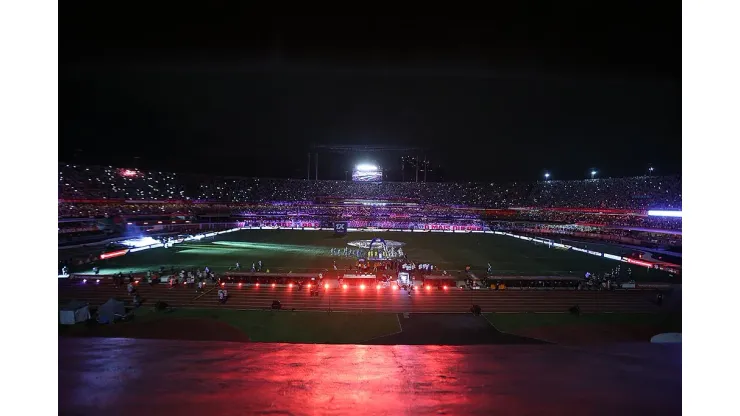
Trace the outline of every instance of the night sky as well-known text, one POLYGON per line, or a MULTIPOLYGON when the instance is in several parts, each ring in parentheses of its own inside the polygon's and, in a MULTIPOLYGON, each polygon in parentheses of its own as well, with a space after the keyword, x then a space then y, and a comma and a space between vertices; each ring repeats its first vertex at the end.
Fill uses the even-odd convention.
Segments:
POLYGON ((584 178, 593 166, 604 176, 642 175, 651 163, 662 174, 681 173, 681 4, 653 10, 647 7, 610 9, 599 2, 587 7, 534 6, 527 10, 488 10, 473 17, 407 17, 379 18, 266 16, 256 9, 124 9, 62 1, 60 8, 60 92, 59 161, 230 175, 306 178, 307 155, 313 145, 397 146, 419 150, 319 155, 319 179, 343 179, 346 168, 359 161, 373 161, 395 170, 401 155, 417 153, 444 167, 447 180, 534 180, 547 168, 556 180, 584 178))

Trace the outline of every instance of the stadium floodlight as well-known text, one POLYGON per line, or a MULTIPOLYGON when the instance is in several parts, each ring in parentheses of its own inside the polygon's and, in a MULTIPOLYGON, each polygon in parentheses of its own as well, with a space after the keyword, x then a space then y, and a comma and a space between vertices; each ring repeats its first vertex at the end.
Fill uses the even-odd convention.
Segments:
POLYGON ((591 177, 593 180, 594 176, 598 173, 597 172, 596 170, 592 170, 591 173, 591 177))
POLYGON ((370 172, 377 171, 378 167, 374 165, 370 164, 359 164, 356 166, 356 170, 362 172, 370 172))
POLYGON ((547 172, 544 174, 545 178, 545 179, 549 179, 550 175, 550 174, 551 173, 547 172))

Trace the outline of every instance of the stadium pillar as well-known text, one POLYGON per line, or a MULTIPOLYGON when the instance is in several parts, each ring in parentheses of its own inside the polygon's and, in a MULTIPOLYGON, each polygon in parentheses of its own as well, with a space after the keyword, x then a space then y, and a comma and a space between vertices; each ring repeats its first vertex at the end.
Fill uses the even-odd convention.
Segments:
POLYGON ((418 155, 416 156, 415 165, 416 169, 415 172, 415 181, 418 182, 419 176, 419 157, 418 155))
POLYGON ((428 166, 428 162, 425 155, 424 164, 425 162, 424 177, 424 182, 427 182, 427 176, 428 166))

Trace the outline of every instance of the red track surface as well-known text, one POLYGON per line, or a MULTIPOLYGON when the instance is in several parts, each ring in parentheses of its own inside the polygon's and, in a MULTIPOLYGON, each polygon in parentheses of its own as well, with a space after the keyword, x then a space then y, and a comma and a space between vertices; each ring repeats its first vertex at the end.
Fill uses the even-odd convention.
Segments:
MULTIPOLYGON (((225 305, 219 305, 215 285, 208 286, 205 292, 199 294, 191 287, 170 288, 166 285, 137 284, 138 291, 147 304, 163 301, 174 307, 246 309, 262 309, 269 308, 273 300, 279 300, 285 309, 308 310, 362 311, 409 313, 431 312, 442 313, 465 313, 474 304, 479 304, 484 312, 566 312, 571 306, 578 304, 583 312, 652 312, 660 309, 651 302, 653 293, 637 291, 600 292, 586 291, 556 290, 545 291, 539 290, 472 291, 456 289, 442 290, 418 290, 410 297, 402 290, 367 288, 332 289, 322 292, 319 297, 311 297, 306 286, 300 291, 296 288, 275 288, 265 285, 258 287, 228 287, 229 299, 225 305)), ((59 301, 64 302, 74 299, 86 301, 95 306, 103 303, 110 297, 129 298, 124 287, 115 288, 110 281, 102 281, 96 285, 93 280, 84 284, 76 280, 59 280, 59 301)))

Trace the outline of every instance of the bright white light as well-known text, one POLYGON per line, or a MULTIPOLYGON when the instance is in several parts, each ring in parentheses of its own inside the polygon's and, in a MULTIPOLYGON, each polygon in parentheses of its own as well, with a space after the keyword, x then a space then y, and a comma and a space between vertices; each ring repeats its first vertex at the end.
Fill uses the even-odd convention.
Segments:
POLYGON ((119 243, 128 247, 143 247, 153 245, 160 242, 151 237, 143 237, 141 238, 124 240, 119 243))
POLYGON ((682 217, 682 211, 674 211, 654 210, 649 210, 648 213, 649 216, 655 216, 674 217, 682 217))
POLYGON ((591 171, 591 174, 592 176, 596 174, 598 172, 594 171, 591 171))
POLYGON ((366 164, 360 164, 356 166, 356 170, 359 171, 364 172, 377 171, 378 167, 374 165, 366 164))
POLYGON ((549 178, 550 174, 549 173, 545 173, 544 177, 545 175, 545 178, 549 178))

